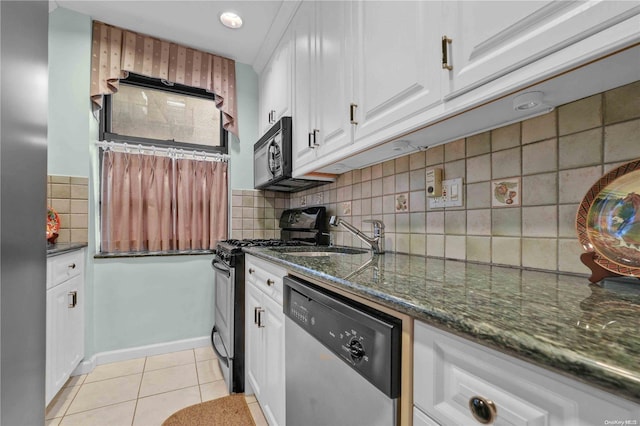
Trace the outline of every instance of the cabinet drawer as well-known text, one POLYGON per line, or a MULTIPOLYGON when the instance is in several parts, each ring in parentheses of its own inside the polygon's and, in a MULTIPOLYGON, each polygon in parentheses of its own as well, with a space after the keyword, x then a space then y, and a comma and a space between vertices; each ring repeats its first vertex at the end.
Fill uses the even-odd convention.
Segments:
POLYGON ((84 250, 78 250, 72 252, 59 255, 47 259, 47 290, 71 278, 82 274, 84 269, 84 250))
POLYGON ((282 305, 283 281, 283 277, 287 275, 286 270, 273 264, 251 256, 246 256, 245 267, 245 280, 249 283, 255 284, 258 289, 275 300, 278 304, 282 305))
POLYGON ((570 379, 450 334, 416 321, 414 339, 414 405, 441 424, 454 425, 464 425, 481 424, 474 417, 470 408, 470 399, 478 397, 493 403, 496 409, 495 424, 550 425, 600 425, 617 418, 640 419, 640 406, 570 379))

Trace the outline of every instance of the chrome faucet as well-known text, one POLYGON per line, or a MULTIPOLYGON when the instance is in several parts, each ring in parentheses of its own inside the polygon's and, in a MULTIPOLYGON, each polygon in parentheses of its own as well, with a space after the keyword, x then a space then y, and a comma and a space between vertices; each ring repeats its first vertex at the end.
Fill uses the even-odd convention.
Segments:
POLYGON ((364 220, 363 222, 373 224, 373 237, 369 237, 352 225, 342 220, 336 216, 331 216, 329 223, 332 226, 336 226, 341 225, 361 240, 369 245, 374 253, 379 254, 384 253, 384 229, 385 227, 383 222, 375 219, 371 220, 364 220))

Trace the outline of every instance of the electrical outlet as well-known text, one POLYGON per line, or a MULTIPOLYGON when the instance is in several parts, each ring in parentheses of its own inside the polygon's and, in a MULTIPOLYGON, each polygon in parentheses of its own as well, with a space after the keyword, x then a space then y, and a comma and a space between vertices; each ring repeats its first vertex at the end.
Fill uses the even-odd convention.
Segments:
POLYGON ((433 209, 449 207, 464 207, 464 202, 463 197, 464 191, 462 178, 454 178, 456 179, 442 180, 442 191, 441 196, 428 198, 428 205, 429 209, 433 209))

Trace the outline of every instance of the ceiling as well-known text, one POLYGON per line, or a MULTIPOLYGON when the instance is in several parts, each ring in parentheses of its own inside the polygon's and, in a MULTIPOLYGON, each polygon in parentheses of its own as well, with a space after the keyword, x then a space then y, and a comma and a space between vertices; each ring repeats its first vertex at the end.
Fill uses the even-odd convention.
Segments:
POLYGON ((299 2, 288 0, 201 0, 197 1, 185 0, 143 0, 139 1, 103 0, 50 0, 50 12, 58 7, 72 10, 109 24, 178 43, 232 59, 239 62, 251 65, 257 72, 261 70, 286 28, 299 2), (243 26, 239 29, 228 29, 219 22, 219 15, 225 11, 234 11, 243 18, 243 26))

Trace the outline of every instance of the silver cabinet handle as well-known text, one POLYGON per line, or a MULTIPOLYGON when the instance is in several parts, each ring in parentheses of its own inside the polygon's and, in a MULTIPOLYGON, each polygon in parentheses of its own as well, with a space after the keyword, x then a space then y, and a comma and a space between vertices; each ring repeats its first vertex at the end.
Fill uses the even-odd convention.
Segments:
POLYGON ((254 307, 254 324, 258 324, 258 310, 261 308, 257 307, 254 307))
POLYGON ((497 408, 494 402, 490 400, 484 398, 480 396, 472 396, 469 401, 469 407, 472 414, 475 420, 482 424, 490 424, 494 422, 497 416, 497 408))
POLYGON ((271 279, 267 279, 267 281, 266 282, 268 286, 272 286, 275 282, 275 281, 271 279))
POLYGON ((76 264, 74 263, 70 264, 68 266, 69 269, 74 269, 76 268, 76 264))
POLYGON ((255 271, 255 269, 251 268, 248 269, 249 274, 253 274, 255 271))
POLYGON ((313 138, 313 134, 314 133, 310 132, 308 134, 308 144, 309 148, 314 149, 315 149, 315 145, 314 145, 312 140, 313 138))
POLYGON ((356 125, 359 123, 355 120, 355 111, 357 107, 357 104, 353 103, 351 103, 350 106, 350 123, 356 125))
POLYGON ((442 68, 445 69, 449 70, 449 71, 453 69, 453 65, 449 64, 448 51, 448 45, 452 43, 452 39, 447 37, 445 34, 442 38, 442 68))
POLYGON ((265 311, 265 310, 261 308, 257 308, 257 324, 259 328, 264 328, 265 326, 262 319, 262 313, 266 312, 265 311))
POLYGON ((73 291, 68 293, 68 308, 75 308, 77 305, 77 291, 73 291))
POLYGON ((319 144, 317 142, 317 133, 321 130, 317 129, 313 129, 312 134, 313 132, 313 145, 315 146, 319 146, 319 144))

